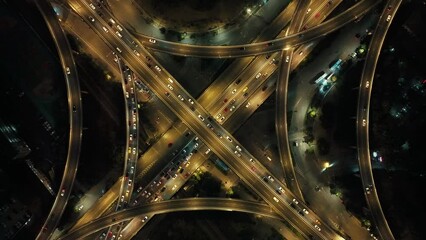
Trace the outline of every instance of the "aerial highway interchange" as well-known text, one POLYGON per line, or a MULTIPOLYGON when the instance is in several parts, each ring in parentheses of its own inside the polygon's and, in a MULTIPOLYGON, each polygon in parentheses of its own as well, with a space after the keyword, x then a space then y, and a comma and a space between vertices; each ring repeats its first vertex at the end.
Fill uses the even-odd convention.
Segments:
MULTIPOLYGON (((319 239, 347 239, 349 235, 328 224, 327 216, 318 215, 304 202, 303 193, 298 183, 291 157, 287 129, 287 95, 289 75, 294 68, 292 61, 299 56, 295 52, 306 44, 334 31, 362 16, 375 7, 380 1, 368 0, 359 1, 350 8, 336 16, 321 23, 341 1, 312 1, 306 0, 294 1, 290 4, 296 11, 287 19, 288 27, 278 24, 272 26, 275 30, 274 36, 267 36, 268 40, 240 45, 218 46, 202 46, 177 43, 146 36, 134 35, 121 24, 101 1, 68 0, 62 5, 77 13, 115 53, 118 67, 122 74, 122 83, 126 106, 127 139, 123 175, 113 188, 109 200, 95 206, 100 212, 79 222, 59 239, 73 239, 87 236, 107 227, 116 235, 121 235, 123 239, 129 239, 155 214, 181 210, 224 209, 233 210, 233 200, 216 201, 199 199, 180 200, 187 205, 176 207, 174 201, 158 201, 153 197, 147 198, 142 195, 149 190, 148 186, 137 192, 136 197, 132 197, 137 188, 142 157, 138 160, 138 149, 137 128, 139 119, 136 113, 136 83, 140 81, 156 95, 180 120, 183 128, 193 133, 187 142, 196 144, 202 155, 191 160, 193 171, 213 153, 221 159, 240 177, 242 181, 260 196, 267 205, 254 205, 236 200, 235 210, 264 214, 285 219, 306 238, 319 239), (284 182, 278 181, 279 177, 275 176, 232 135, 235 131, 262 103, 275 90, 277 99, 276 122, 280 159, 284 173, 284 182), (226 75, 210 86, 198 99, 191 96, 167 70, 155 58, 148 49, 177 55, 216 58, 230 58, 252 56, 249 60, 240 58, 230 66, 226 75), (314 13, 304 14, 310 8, 323 14, 322 20, 313 18, 314 13), (101 216, 113 203, 117 212, 101 216), (268 83, 268 76, 279 75, 277 83, 268 83), (234 102, 227 109, 234 108, 225 114, 223 103, 234 102), (272 184, 264 181, 265 175, 277 180, 272 184), (245 69, 240 75, 234 68, 245 69), (240 81, 238 89, 233 87, 236 81, 240 81), (310 213, 303 215, 298 212, 302 210, 310 213), (309 28, 302 28, 309 22, 309 28), (264 54, 271 54, 265 60, 264 54), (134 218, 143 220, 129 221, 134 218), (126 224, 138 226, 132 228, 126 224), (195 207, 199 201, 200 207, 195 207)), ((61 186, 52 209, 37 238, 50 239, 68 202, 78 165, 82 131, 81 100, 76 68, 69 45, 57 19, 47 1, 37 0, 37 5, 45 18, 58 49, 68 86, 70 121, 70 142, 67 162, 61 186)), ((363 121, 368 118, 368 108, 375 67, 386 32, 391 23, 386 16, 395 14, 401 1, 395 0, 385 4, 394 6, 391 11, 384 9, 371 43, 360 84, 357 123, 359 161, 364 187, 374 186, 368 150, 368 126, 363 121), (364 87, 368 80, 370 87, 364 87)), ((375 187, 366 197, 381 239, 393 239, 393 235, 386 222, 375 187)), ((156 159, 143 159, 150 162, 156 159)))

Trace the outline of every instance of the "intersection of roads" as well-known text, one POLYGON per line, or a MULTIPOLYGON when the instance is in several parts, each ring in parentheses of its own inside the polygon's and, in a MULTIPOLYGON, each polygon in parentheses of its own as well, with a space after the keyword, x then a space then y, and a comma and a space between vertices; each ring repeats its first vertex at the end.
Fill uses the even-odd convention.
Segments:
MULTIPOLYGON (((287 94, 289 73, 295 68, 294 63, 305 45, 363 16, 381 1, 371 0, 360 1, 333 18, 321 23, 341 1, 309 0, 292 1, 289 5, 271 25, 267 36, 261 36, 257 39, 270 39, 241 45, 223 46, 206 46, 183 44, 131 34, 110 11, 106 1, 68 0, 62 4, 82 18, 116 55, 116 60, 122 75, 122 83, 126 106, 127 140, 123 176, 105 195, 102 202, 91 209, 59 239, 79 239, 87 236, 100 237, 94 234, 108 227, 108 234, 104 239, 111 239, 118 235, 123 239, 129 239, 137 233, 153 215, 173 211, 209 209, 231 211, 244 211, 283 219, 289 222, 305 239, 350 239, 347 234, 328 224, 327 216, 319 216, 306 204, 295 174, 290 151, 287 128, 287 94), (207 199, 191 199, 167 201, 188 180, 181 176, 173 178, 174 190, 161 194, 161 176, 143 187, 138 184, 144 169, 140 168, 142 162, 155 162, 148 151, 138 160, 138 117, 135 91, 140 84, 152 91, 181 121, 176 127, 191 133, 189 137, 170 133, 175 139, 184 138, 185 146, 198 149, 201 154, 193 155, 190 161, 175 160, 175 166, 190 165, 186 169, 187 176, 192 173, 213 153, 225 162, 247 186, 263 199, 266 205, 237 200, 207 199), (233 137, 233 133, 275 90, 277 100, 276 123, 280 160, 284 174, 284 182, 280 182, 261 162, 233 137), (197 99, 190 95, 179 83, 155 58, 147 49, 183 56, 226 58, 252 56, 234 61, 210 87, 197 99), (269 77, 275 73, 279 76, 277 82, 270 82, 269 77), (278 180, 269 183, 264 181, 265 176, 278 180), (313 14, 321 14, 322 18, 315 18, 313 14), (261 54, 270 54, 266 58, 261 54), (299 214, 306 211, 310 214, 299 214)), ((48 25, 58 50, 67 81, 70 115, 70 139, 68 156, 62 183, 54 204, 39 234, 37 239, 51 239, 70 195, 78 164, 82 131, 81 100, 77 74, 70 47, 59 22, 49 3, 44 0, 37 0, 37 5, 48 25)), ((374 73, 381 46, 392 19, 400 4, 401 0, 390 0, 383 11, 374 33, 361 79, 358 106, 357 127, 359 162, 364 188, 373 188, 365 196, 381 239, 394 239, 381 208, 373 180, 368 147, 368 110, 374 73)))

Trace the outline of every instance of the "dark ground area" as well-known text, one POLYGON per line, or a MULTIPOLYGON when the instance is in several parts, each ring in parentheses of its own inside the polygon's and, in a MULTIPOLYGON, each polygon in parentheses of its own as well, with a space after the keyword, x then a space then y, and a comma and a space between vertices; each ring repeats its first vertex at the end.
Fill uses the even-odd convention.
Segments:
POLYGON ((372 126, 370 130, 370 148, 377 148, 382 155, 385 170, 378 169, 374 173, 378 191, 385 214, 396 239, 423 239, 426 234, 425 228, 421 224, 424 220, 420 213, 425 212, 424 202, 426 202, 426 196, 420 194, 426 186, 424 175, 426 170, 424 148, 426 142, 423 135, 426 131, 426 74, 424 57, 426 53, 426 48, 424 44, 426 40, 426 31, 424 27, 426 23, 426 6, 419 1, 412 1, 401 6, 393 21, 382 50, 373 89, 372 102, 370 113, 370 122, 372 126))
POLYGON ((242 240, 251 239, 274 240, 283 239, 275 230, 261 222, 256 220, 256 218, 248 214, 234 212, 230 213, 226 212, 210 211, 197 211, 193 212, 171 213, 166 215, 158 224, 163 227, 159 228, 153 228, 149 235, 149 239, 156 240, 169 239, 192 240, 197 240, 214 239, 214 237, 223 236, 219 239, 227 239, 242 240))

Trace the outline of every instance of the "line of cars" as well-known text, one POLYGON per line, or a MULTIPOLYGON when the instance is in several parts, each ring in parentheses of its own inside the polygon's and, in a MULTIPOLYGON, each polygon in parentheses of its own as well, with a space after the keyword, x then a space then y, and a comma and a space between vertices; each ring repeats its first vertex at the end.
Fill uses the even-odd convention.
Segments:
MULTIPOLYGON (((191 142, 181 150, 179 154, 171 155, 175 156, 169 164, 165 166, 162 170, 146 187, 140 186, 136 191, 139 195, 135 199, 132 204, 136 204, 140 201, 139 197, 143 197, 147 200, 144 201, 158 201, 162 199, 161 195, 167 188, 168 182, 177 178, 181 174, 183 178, 187 178, 190 176, 190 172, 185 172, 185 169, 191 164, 190 160, 193 155, 195 151, 199 147, 198 138, 196 137, 193 142, 191 142)), ((175 183, 171 190, 174 191, 177 187, 175 183)))

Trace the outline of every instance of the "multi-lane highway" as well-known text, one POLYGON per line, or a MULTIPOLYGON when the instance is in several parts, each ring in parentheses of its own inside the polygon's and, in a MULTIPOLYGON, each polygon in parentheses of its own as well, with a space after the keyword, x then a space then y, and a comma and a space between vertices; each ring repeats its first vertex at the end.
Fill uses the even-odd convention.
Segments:
POLYGON ((382 239, 394 239, 394 237, 383 213, 374 182, 369 147, 369 109, 373 83, 376 66, 385 37, 393 18, 399 7, 402 1, 403 0, 390 0, 383 11, 373 35, 367 54, 361 78, 359 90, 357 113, 357 135, 358 155, 361 177, 365 195, 373 220, 382 239))
MULTIPOLYGON (((295 209, 306 207, 302 203, 295 205, 293 200, 294 196, 283 186, 285 190, 285 196, 276 193, 276 189, 270 187, 260 180, 268 173, 264 167, 259 165, 254 166, 253 162, 247 161, 255 158, 249 153, 223 128, 212 118, 218 115, 209 113, 196 102, 188 103, 181 101, 181 96, 185 99, 193 99, 145 50, 138 51, 135 42, 128 33, 119 31, 114 27, 108 28, 106 22, 94 14, 79 14, 93 25, 98 33, 133 69, 142 68, 136 74, 155 81, 151 83, 146 82, 159 96, 195 133, 199 134, 211 149, 222 158, 251 186, 257 185, 255 190, 283 217, 295 222, 295 227, 302 231, 305 235, 317 235, 324 239, 340 238, 334 232, 325 225, 321 225, 321 230, 314 228, 312 223, 298 215, 296 211, 289 207, 290 202, 295 209), (112 32, 112 37, 103 32, 101 27, 106 27, 112 32), (173 84, 167 84, 166 79, 172 78, 173 84), (224 138, 219 136, 229 136, 224 138), (288 202, 283 204, 283 200, 288 202), (96 26, 100 21, 100 25, 96 26)), ((328 26, 324 24, 323 28, 314 28, 304 31, 303 35, 290 35, 288 39, 296 38, 292 45, 300 44, 318 37, 309 31, 320 29, 316 34, 322 35, 327 33, 320 32, 328 26)), ((232 56, 256 55, 249 52, 256 44, 227 47, 215 47, 213 48, 229 50, 235 48, 237 53, 232 56)), ((266 51, 258 48, 256 54, 274 51, 273 48, 286 43, 285 37, 276 42, 268 41, 261 44, 266 51)), ((359 10, 362 6, 369 10, 374 4, 367 0, 358 3, 344 14, 364 14, 364 12, 357 12, 353 9, 359 10)), ((244 95, 244 86, 235 91, 240 95, 244 95)), ((335 26, 346 23, 341 14, 340 19, 335 26)), ((155 46, 160 45, 156 39, 155 43, 147 43, 155 46)), ((254 91, 249 82, 245 87, 254 91)), ((221 112, 224 108, 218 108, 215 113, 221 112)), ((92 11, 86 5, 84 11, 92 11)), ((261 65, 260 67, 267 70, 266 65, 261 65)), ((252 79, 258 79, 255 74, 252 79)), ((355 15, 351 15, 353 21, 355 15)), ((290 44, 284 47, 289 48, 290 44)), ((217 121, 222 117, 217 117, 217 121)), ((239 103, 238 107, 243 106, 239 103)), ((232 116, 231 112, 228 117, 232 116)))
MULTIPOLYGON (((220 157, 225 160, 232 169, 267 202, 281 215, 289 221, 306 236, 315 235, 322 239, 339 239, 341 237, 325 224, 322 225, 322 231, 318 230, 316 222, 319 218, 313 212, 307 216, 302 216, 289 205, 294 197, 285 186, 280 186, 285 192, 279 193, 264 182, 263 177, 267 174, 271 175, 266 169, 260 166, 256 168, 252 167, 250 159, 255 159, 252 155, 242 147, 237 148, 238 142, 220 125, 212 119, 205 109, 196 102, 190 103, 179 99, 178 95, 193 99, 172 76, 159 66, 159 63, 145 50, 141 47, 141 55, 137 56, 134 52, 135 48, 135 41, 129 33, 123 30, 120 35, 116 34, 107 33, 101 28, 106 24, 104 20, 97 15, 95 15, 89 6, 84 2, 77 3, 69 1, 75 11, 85 19, 89 19, 93 28, 112 48, 117 50, 123 59, 133 70, 138 76, 144 76, 143 80, 150 79, 151 81, 146 81, 145 84, 156 93, 159 98, 195 133, 220 157), (170 84, 169 77, 174 81, 173 86, 170 84), (206 122, 215 128, 213 132, 206 122), (219 138, 218 133, 223 136, 228 136, 224 138, 219 138)), ((308 207, 301 202, 298 206, 308 209, 308 207)), ((103 17, 108 16, 106 12, 103 17)), ((293 202, 297 202, 296 198, 293 202)))
POLYGON ((275 213, 268 205, 260 203, 234 199, 216 198, 187 198, 185 199, 180 199, 164 201, 156 203, 151 203, 131 208, 110 214, 97 219, 90 223, 84 225, 58 239, 61 240, 68 240, 80 239, 104 228, 133 218, 139 216, 145 216, 157 214, 161 214, 180 211, 188 211, 211 210, 244 212, 279 219, 281 217, 275 213))
MULTIPOLYGON (((294 10, 295 3, 290 3, 288 7, 279 15, 275 21, 264 30, 257 40, 267 39, 275 37, 278 33, 282 27, 288 23, 294 10)), ((108 199, 112 199, 111 195, 109 190, 98 204, 97 203, 93 212, 91 208, 91 210, 75 225, 78 226, 85 222, 89 221, 103 212, 100 208, 104 208, 109 205, 104 202, 108 199)), ((222 78, 217 81, 201 96, 199 100, 206 102, 205 100, 209 99, 210 96, 214 96, 218 92, 222 92, 222 89, 213 87, 215 86, 225 82, 225 81, 229 82, 229 76, 228 72, 225 72, 222 78)), ((148 152, 144 155, 144 159, 139 161, 143 161, 148 168, 153 164, 145 162, 157 158, 155 154, 151 154, 148 152)), ((168 136, 169 140, 174 142, 178 142, 178 139, 174 139, 176 134, 170 133, 166 133, 165 136, 168 136)), ((242 67, 238 64, 234 64, 228 68, 235 73, 235 69, 239 69, 242 67)), ((218 103, 215 105, 223 105, 215 99, 214 98, 214 102, 218 103)), ((254 89, 247 92, 250 94, 255 91, 254 89)), ((247 76, 239 76, 243 79, 247 78, 247 76)), ((114 186, 111 190, 118 189, 114 186)), ((158 149, 157 147, 153 147, 150 149, 158 149)), ((194 162, 191 166, 198 164, 194 162)), ((248 115, 245 115, 244 118, 248 118, 248 115)), ((264 62, 265 60, 260 60, 259 58, 260 62, 264 62)), ((243 62, 244 65, 248 62, 243 62)), ((251 107, 250 109, 256 109, 251 107)), ((161 141, 158 143, 161 144, 161 141)))
POLYGON ((148 36, 144 36, 142 40, 145 47, 159 51, 182 56, 190 56, 208 58, 231 58, 256 55, 271 53, 309 42, 326 35, 357 19, 367 12, 379 3, 381 1, 371 0, 364 0, 358 2, 353 6, 335 17, 319 25, 298 33, 267 41, 239 45, 225 46, 211 46, 191 45, 172 42, 158 39, 154 39, 148 36))
POLYGON ((79 82, 76 68, 72 54, 71 48, 65 34, 62 29, 51 5, 46 1, 36 1, 37 7, 41 13, 51 33, 60 58, 61 65, 63 69, 66 82, 68 102, 70 131, 69 134, 68 153, 63 175, 59 189, 51 209, 36 239, 48 239, 55 229, 67 204, 71 192, 78 167, 80 153, 82 134, 82 108, 79 82))

